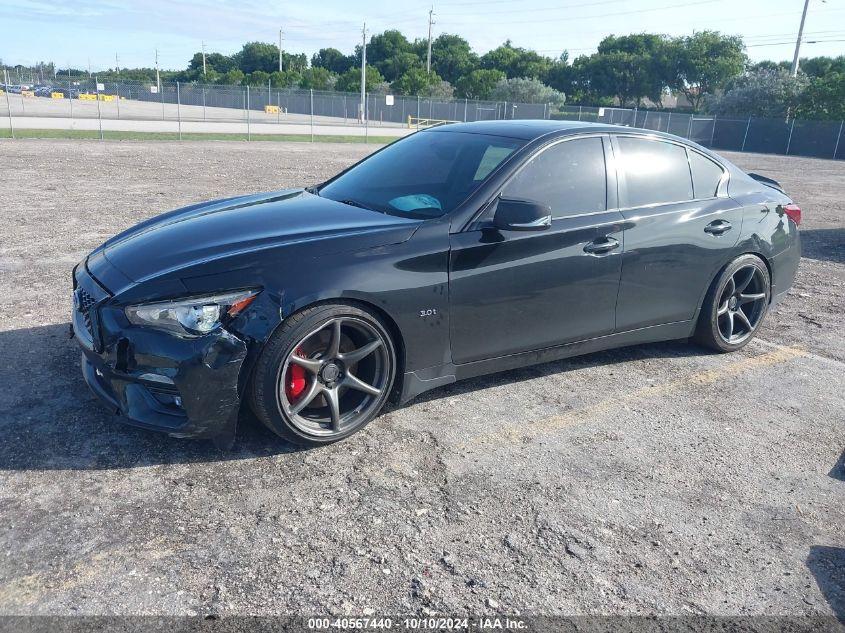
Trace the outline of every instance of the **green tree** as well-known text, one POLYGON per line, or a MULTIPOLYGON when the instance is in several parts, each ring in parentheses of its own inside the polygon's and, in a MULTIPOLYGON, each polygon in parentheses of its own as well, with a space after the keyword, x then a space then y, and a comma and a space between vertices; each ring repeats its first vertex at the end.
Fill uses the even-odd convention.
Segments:
POLYGON ((821 56, 812 58, 801 58, 799 64, 799 70, 805 74, 812 77, 823 77, 831 73, 845 73, 845 56, 831 57, 821 56))
POLYGON ((671 84, 674 78, 673 69, 669 61, 671 56, 667 50, 667 40, 663 36, 643 33, 625 36, 608 36, 601 41, 596 54, 591 57, 588 65, 592 89, 600 95, 618 98, 621 105, 632 105, 640 106, 644 98, 649 98, 653 103, 660 104, 663 89, 671 84))
POLYGON ((250 86, 263 87, 268 87, 268 81, 270 77, 270 73, 263 71, 255 71, 247 76, 244 83, 250 86))
POLYGON ((508 39, 504 44, 488 52, 480 58, 481 67, 487 69, 495 69, 503 71, 508 78, 519 77, 541 79, 545 77, 552 65, 552 60, 537 53, 520 47, 514 47, 508 39))
POLYGON ((823 76, 810 78, 809 83, 799 98, 796 113, 797 117, 812 119, 826 119, 841 120, 845 119, 845 72, 829 72, 823 76))
POLYGON ((776 72, 780 70, 789 70, 792 64, 788 61, 776 62, 769 60, 764 60, 749 65, 747 69, 749 73, 755 73, 763 70, 776 72))
MULTIPOLYGON (((386 80, 391 81, 397 79, 399 71, 404 72, 414 65, 413 57, 418 64, 419 58, 415 55, 411 44, 403 34, 397 30, 388 30, 382 33, 372 36, 367 47, 367 63, 375 66, 386 80), (401 56, 401 61, 396 60, 401 56)), ((360 52, 358 59, 360 64, 360 52)))
MULTIPOLYGON (((361 88, 361 73, 359 68, 352 68, 338 78, 335 89, 346 92, 360 92, 361 88)), ((384 82, 384 78, 376 68, 368 65, 366 69, 366 89, 368 92, 373 91, 378 86, 384 82)))
POLYGON ((423 96, 426 96, 439 99, 450 100, 454 98, 455 90, 453 86, 447 81, 440 79, 431 82, 423 94, 423 96))
POLYGON ((381 62, 379 68, 386 80, 390 81, 398 78, 413 69, 422 68, 422 64, 416 54, 409 52, 400 52, 381 62))
POLYGON ((225 73, 221 76, 220 83, 226 85, 241 85, 246 75, 239 69, 235 68, 225 73))
POLYGON ((565 95, 536 79, 526 78, 510 78, 500 80, 491 92, 491 98, 498 101, 504 101, 518 103, 550 103, 556 105, 562 105, 565 101, 565 95))
POLYGON ((492 91, 500 80, 505 79, 505 75, 502 71, 493 69, 476 69, 458 79, 456 86, 458 96, 473 99, 485 100, 489 99, 492 91))
POLYGON ((676 60, 676 71, 672 87, 684 94, 694 110, 698 111, 708 95, 712 95, 742 73, 745 67, 747 60, 742 39, 738 36, 727 36, 714 31, 702 31, 689 36, 674 39, 670 45, 668 55, 676 60))
POLYGON ((286 88, 298 86, 301 80, 301 74, 297 71, 291 70, 279 71, 277 70, 270 74, 270 81, 273 88, 286 88))
POLYGON ((300 87, 307 89, 322 90, 326 91, 334 89, 338 78, 336 74, 322 67, 312 67, 303 71, 300 82, 300 87))
POLYGON ((312 67, 317 67, 324 68, 334 73, 341 74, 350 69, 354 63, 354 57, 347 56, 337 49, 333 48, 322 48, 312 56, 311 63, 312 67))
POLYGON ((785 118, 795 113, 796 109, 802 98, 802 94, 809 84, 809 80, 804 76, 792 77, 787 70, 773 70, 763 69, 736 79, 720 97, 710 97, 707 102, 709 112, 717 115, 752 116, 778 118, 785 118))
POLYGON ((391 83, 391 88, 396 94, 413 96, 420 95, 428 95, 433 84, 441 81, 441 78, 434 72, 428 74, 424 68, 419 67, 411 69, 391 83))
POLYGON ((445 80, 451 83, 455 83, 461 78, 469 74, 479 66, 479 57, 472 50, 468 41, 458 35, 448 34, 441 34, 432 42, 432 69, 445 80))
MULTIPOLYGON (((306 54, 303 53, 295 54, 284 52, 283 55, 283 67, 285 71, 289 70, 301 73, 308 67, 308 60, 306 54)), ((276 70, 278 67, 277 62, 273 69, 276 70)))
MULTIPOLYGON (((219 73, 226 73, 234 67, 234 63, 231 57, 223 55, 219 53, 208 53, 206 56, 206 70, 214 69, 219 73)), ((190 61, 188 66, 188 70, 198 71, 201 77, 203 66, 203 57, 201 52, 197 52, 193 56, 190 61)))
POLYGON ((247 75, 259 70, 269 73, 278 69, 279 51, 278 47, 274 44, 270 44, 261 42, 251 42, 244 44, 241 50, 233 56, 233 60, 238 68, 247 75))

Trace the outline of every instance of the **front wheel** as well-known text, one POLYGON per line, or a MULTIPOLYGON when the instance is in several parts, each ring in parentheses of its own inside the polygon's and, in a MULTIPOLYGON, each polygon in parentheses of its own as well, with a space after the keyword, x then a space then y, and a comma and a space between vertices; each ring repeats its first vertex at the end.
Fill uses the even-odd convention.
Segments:
POLYGON ((256 414, 272 431, 295 443, 307 446, 323 445, 343 439, 361 429, 375 417, 385 403, 393 383, 396 365, 395 349, 389 333, 378 317, 366 310, 348 304, 321 304, 304 310, 288 318, 268 342, 257 363, 253 381, 252 403, 256 414))
POLYGON ((715 350, 722 352, 736 351, 746 345, 754 336, 767 312, 770 300, 771 284, 769 272, 764 262, 757 256, 748 254, 739 257, 729 264, 714 281, 704 301, 694 338, 698 343, 715 350))

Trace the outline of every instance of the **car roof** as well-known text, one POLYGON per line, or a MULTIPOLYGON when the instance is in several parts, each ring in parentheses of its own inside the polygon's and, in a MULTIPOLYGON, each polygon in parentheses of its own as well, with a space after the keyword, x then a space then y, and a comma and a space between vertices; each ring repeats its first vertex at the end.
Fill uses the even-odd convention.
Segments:
POLYGON ((571 134, 585 132, 632 132, 657 136, 679 140, 685 140, 670 134, 624 126, 598 123, 574 121, 563 121, 538 119, 534 120, 527 119, 525 120, 495 120, 447 124, 429 128, 425 131, 436 132, 457 132, 483 134, 506 137, 530 141, 554 133, 560 133, 571 134))

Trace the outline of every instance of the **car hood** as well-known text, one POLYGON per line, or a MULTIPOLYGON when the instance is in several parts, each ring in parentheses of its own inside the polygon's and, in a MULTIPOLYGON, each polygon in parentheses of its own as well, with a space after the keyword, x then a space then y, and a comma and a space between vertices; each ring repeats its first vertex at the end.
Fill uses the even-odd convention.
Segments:
POLYGON ((220 258, 288 245, 315 242, 312 254, 317 255, 375 247, 407 240, 420 222, 347 205, 300 190, 289 190, 257 195, 246 196, 198 204, 164 214, 141 223, 107 241, 94 254, 103 256, 124 275, 133 281, 138 282, 173 271, 220 258))

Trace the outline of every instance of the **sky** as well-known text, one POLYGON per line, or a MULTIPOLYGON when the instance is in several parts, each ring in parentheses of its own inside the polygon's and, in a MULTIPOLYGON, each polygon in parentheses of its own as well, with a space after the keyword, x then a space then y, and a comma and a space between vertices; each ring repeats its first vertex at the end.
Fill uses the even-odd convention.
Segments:
MULTIPOLYGON (((58 67, 88 68, 95 71, 115 67, 115 54, 120 67, 153 67, 157 48, 162 69, 183 69, 205 41, 206 51, 232 54, 246 41, 278 42, 278 29, 284 29, 283 50, 310 55, 321 48, 332 46, 349 54, 360 40, 363 21, 371 34, 395 27, 412 39, 427 36, 429 3, 424 0, 313 0, 306 2, 281 2, 273 0, 136 0, 0 0, 0 59, 7 64, 33 65, 40 61, 54 61, 58 67)), ((751 59, 791 60, 804 0, 557 0, 443 0, 434 4, 433 36, 446 32, 463 35, 480 55, 510 38, 514 45, 530 48, 555 58, 566 48, 572 57, 593 52, 605 35, 650 32, 679 35, 710 29, 744 36, 751 59)), ((810 0, 802 56, 845 54, 845 0, 810 0)))

